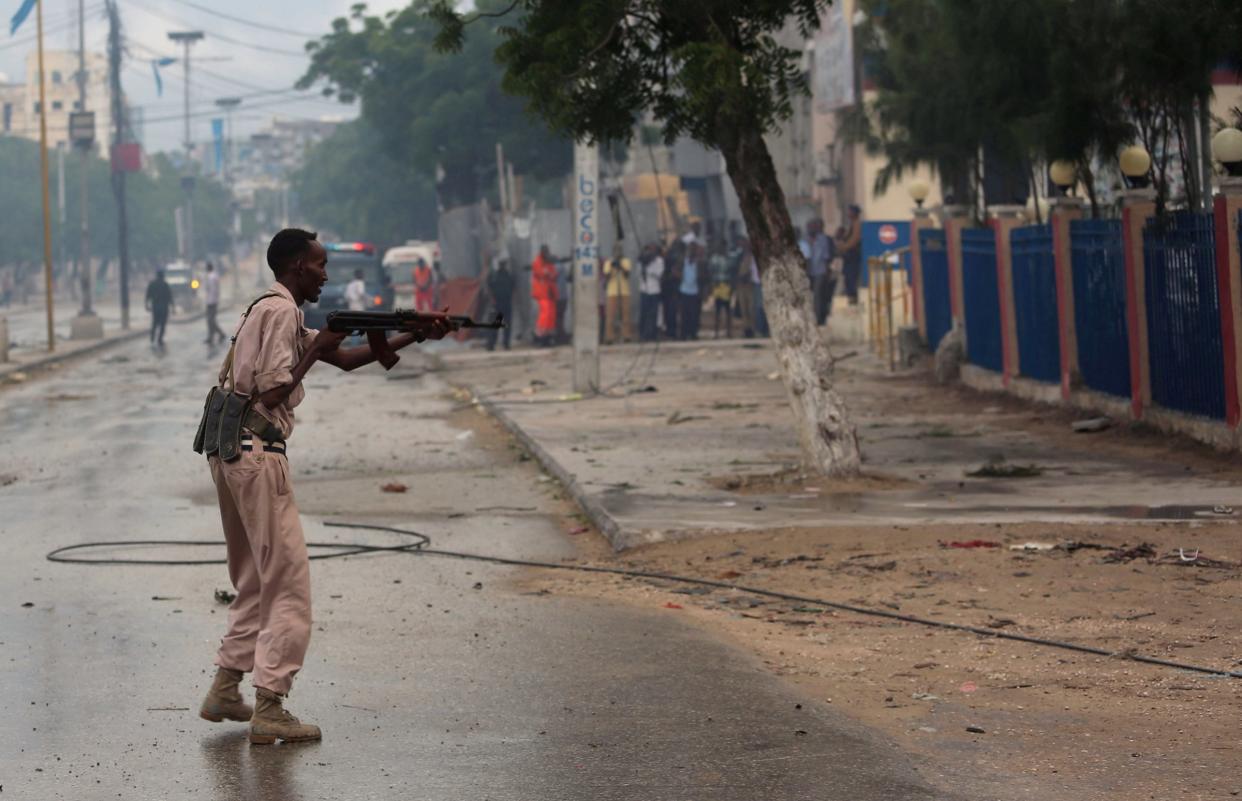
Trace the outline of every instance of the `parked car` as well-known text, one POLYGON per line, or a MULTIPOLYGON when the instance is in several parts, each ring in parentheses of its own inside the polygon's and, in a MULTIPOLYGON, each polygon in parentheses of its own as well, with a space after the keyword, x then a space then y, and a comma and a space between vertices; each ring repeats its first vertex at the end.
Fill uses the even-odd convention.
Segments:
POLYGON ((356 242, 336 242, 323 244, 328 256, 327 269, 328 281, 322 288, 318 302, 304 305, 305 326, 319 330, 325 327, 328 311, 348 309, 345 297, 345 289, 354 278, 355 271, 361 268, 367 291, 367 310, 392 310, 394 302, 394 293, 392 284, 382 267, 374 246, 368 243, 356 242))
POLYGON ((195 275, 191 267, 182 261, 169 263, 164 269, 164 275, 171 291, 174 308, 178 311, 189 311, 199 308, 201 300, 200 292, 201 288, 201 282, 195 275))

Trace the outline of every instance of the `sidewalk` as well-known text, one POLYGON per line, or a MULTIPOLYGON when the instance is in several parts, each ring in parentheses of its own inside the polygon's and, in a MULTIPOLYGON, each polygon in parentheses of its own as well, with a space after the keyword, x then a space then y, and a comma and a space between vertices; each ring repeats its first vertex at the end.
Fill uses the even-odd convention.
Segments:
MULTIPOLYGON (((0 361, 0 384, 25 380, 31 373, 56 366, 67 361, 102 351, 124 342, 149 335, 151 314, 144 309, 142 296, 134 292, 130 304, 130 329, 122 330, 119 299, 111 296, 100 299, 93 308, 103 323, 104 336, 100 339, 74 340, 70 338, 71 325, 80 308, 80 301, 64 297, 55 298, 53 325, 55 336, 55 349, 49 352, 46 329, 46 307, 42 302, 0 309, 0 317, 7 321, 9 333, 8 361, 0 361)), ((225 313, 234 306, 230 285, 221 288, 220 325, 227 328, 230 319, 225 313)), ((170 316, 169 325, 180 325, 202 320, 205 312, 200 309, 170 316)))
POLYGON ((641 347, 630 345, 605 348, 601 368, 606 395, 571 401, 571 351, 457 352, 443 357, 454 381, 469 387, 569 489, 617 549, 709 532, 763 530, 830 523, 862 525, 1052 522, 1212 519, 1214 507, 1242 507, 1242 494, 1220 474, 1221 462, 1203 447, 1176 440, 1133 436, 1123 428, 1095 434, 1072 434, 1069 413, 1036 407, 1008 398, 932 386, 923 372, 891 375, 866 355, 865 346, 837 346, 837 357, 858 350, 858 355, 838 363, 838 385, 857 424, 865 461, 865 478, 843 483, 802 477, 797 467, 799 453, 784 392, 769 342, 726 340, 641 347), (1034 465, 1039 475, 1020 479, 966 476, 1002 456, 1007 465, 1034 465))
MULTIPOLYGON (((1071 433, 1072 413, 957 387, 936 387, 924 372, 890 375, 863 353, 838 363, 837 382, 860 433, 866 476, 842 483, 803 476, 773 352, 767 343, 728 341, 604 348, 602 370, 607 396, 574 401, 568 350, 444 354, 448 381, 468 388, 568 490, 609 542, 582 537, 594 560, 661 574, 689 575, 905 615, 1230 671, 1242 664, 1242 634, 1233 624, 1242 574, 1242 467, 1236 457, 1127 424, 1089 435, 1071 433)), ((768 669, 927 758, 927 774, 975 784, 973 797, 1003 799, 1217 798, 1241 792, 1242 755, 1235 747, 1241 680, 951 631, 722 589, 559 573, 532 584, 532 591, 620 601, 684 616, 756 651, 768 669)), ((858 346, 837 346, 838 359, 858 346)))

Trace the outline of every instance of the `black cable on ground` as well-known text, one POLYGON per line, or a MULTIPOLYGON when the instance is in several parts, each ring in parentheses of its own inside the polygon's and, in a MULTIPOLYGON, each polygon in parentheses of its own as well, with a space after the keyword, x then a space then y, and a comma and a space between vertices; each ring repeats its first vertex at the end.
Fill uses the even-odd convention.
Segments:
MULTIPOLYGON (((947 630, 969 633, 993 639, 1013 641, 1223 677, 1242 678, 1242 673, 1152 657, 1130 651, 1118 652, 1072 642, 1047 639, 963 624, 958 624, 862 606, 708 579, 633 569, 499 557, 429 548, 431 538, 418 532, 388 526, 326 521, 328 527, 379 531, 414 538, 410 542, 393 546, 380 546, 361 543, 307 543, 307 548, 331 550, 333 552, 311 555, 309 559, 329 559, 371 553, 406 553, 504 565, 616 575, 625 577, 653 579, 742 592, 758 596, 824 607, 857 614, 947 630)), ((147 565, 172 566, 227 564, 225 559, 193 560, 122 559, 117 558, 93 559, 65 555, 75 551, 130 546, 178 547, 183 546, 220 546, 222 541, 133 540, 127 541, 81 543, 56 549, 46 555, 51 562, 99 565, 147 565)))

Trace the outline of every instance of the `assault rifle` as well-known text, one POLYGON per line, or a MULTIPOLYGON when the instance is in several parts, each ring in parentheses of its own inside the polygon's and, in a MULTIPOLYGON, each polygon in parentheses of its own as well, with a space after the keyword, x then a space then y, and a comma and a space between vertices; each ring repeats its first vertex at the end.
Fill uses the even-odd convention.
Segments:
MULTIPOLYGON (((402 331, 420 333, 429 327, 435 316, 420 312, 400 309, 386 312, 374 311, 330 311, 327 316, 327 329, 337 332, 365 333, 372 352, 385 369, 391 369, 400 358, 389 346, 387 340, 387 331, 402 331)), ((452 331, 470 328, 499 329, 504 327, 503 317, 499 314, 490 322, 480 322, 463 315, 445 315, 452 331)))

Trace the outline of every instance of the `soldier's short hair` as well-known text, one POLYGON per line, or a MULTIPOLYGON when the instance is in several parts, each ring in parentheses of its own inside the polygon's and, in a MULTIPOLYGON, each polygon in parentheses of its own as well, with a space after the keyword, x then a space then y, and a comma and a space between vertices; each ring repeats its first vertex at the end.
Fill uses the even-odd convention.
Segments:
POLYGON ((298 258, 306 254, 310 249, 310 242, 317 240, 317 232, 311 232, 296 228, 289 228, 279 231, 272 239, 268 248, 266 258, 269 266, 278 276, 298 258))

